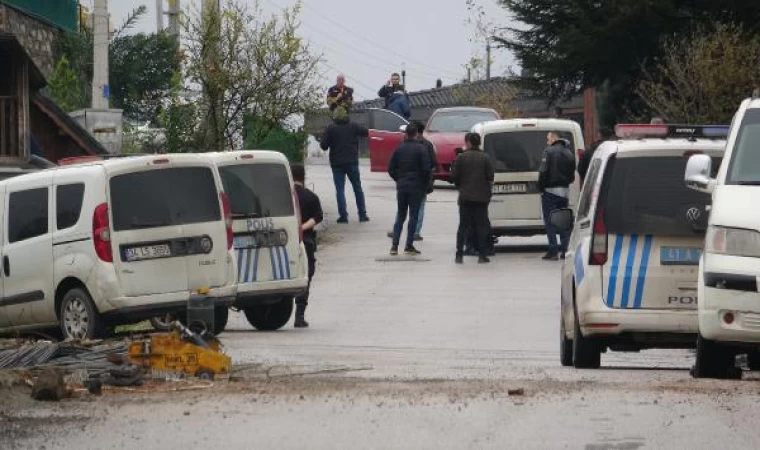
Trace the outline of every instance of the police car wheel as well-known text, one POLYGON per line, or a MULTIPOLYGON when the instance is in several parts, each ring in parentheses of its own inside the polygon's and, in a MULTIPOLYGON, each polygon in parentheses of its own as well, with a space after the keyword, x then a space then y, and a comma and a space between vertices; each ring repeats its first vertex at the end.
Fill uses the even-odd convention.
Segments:
POLYGON ((580 329, 579 320, 576 311, 574 323, 574 333, 572 357, 574 367, 580 369, 596 369, 600 367, 601 359, 601 349, 598 342, 593 338, 587 338, 583 336, 580 329))
POLYGON ((291 317, 294 305, 294 299, 291 297, 285 297, 275 304, 255 306, 244 310, 245 315, 249 323, 255 328, 260 331, 275 331, 285 326, 289 321, 291 317))
POLYGON ((567 338, 563 315, 562 313, 560 316, 560 358, 562 366, 567 367, 573 367, 573 340, 567 338))
POLYGON ((698 378, 705 378, 726 379, 737 378, 741 378, 741 371, 735 367, 735 352, 728 348, 714 341, 706 339, 698 335, 696 354, 696 363, 692 370, 693 377, 698 378))

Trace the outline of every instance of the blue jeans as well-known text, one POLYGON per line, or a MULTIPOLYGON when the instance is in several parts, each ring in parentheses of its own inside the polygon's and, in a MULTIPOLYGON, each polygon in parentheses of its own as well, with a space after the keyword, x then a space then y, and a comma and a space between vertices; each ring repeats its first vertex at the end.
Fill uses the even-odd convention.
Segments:
POLYGON ((408 214, 409 218, 409 223, 407 233, 406 248, 412 247, 414 242, 413 240, 418 220, 420 206, 424 197, 424 192, 406 191, 398 191, 397 196, 398 208, 396 221, 394 226, 393 245, 399 246, 402 230, 408 214))
POLYGON ((567 208, 569 204, 569 199, 546 192, 542 194, 542 207, 544 220, 549 246, 549 253, 555 255, 562 253, 566 253, 569 244, 570 236, 570 232, 558 232, 550 222, 551 212, 557 210, 567 208), (557 235, 560 234, 560 246, 557 242, 557 235))
POLYGON ((418 219, 416 229, 416 233, 414 234, 421 235, 422 230, 425 212, 426 201, 426 197, 427 196, 423 197, 420 205, 418 219))
POLYGON ((334 182, 336 190, 336 195, 339 215, 340 219, 348 219, 348 216, 345 193, 345 186, 347 176, 353 188, 355 195, 359 218, 367 217, 365 199, 361 183, 359 164, 338 166, 332 167, 334 182))

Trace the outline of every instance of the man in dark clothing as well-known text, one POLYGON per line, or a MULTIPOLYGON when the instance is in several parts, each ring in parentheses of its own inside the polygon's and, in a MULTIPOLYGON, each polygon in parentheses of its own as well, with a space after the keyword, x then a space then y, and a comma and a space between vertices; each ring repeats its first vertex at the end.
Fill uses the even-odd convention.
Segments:
POLYGON ((384 109, 389 109, 395 93, 399 92, 406 96, 405 86, 401 83, 401 76, 397 73, 393 73, 388 83, 381 88, 378 93, 379 97, 384 99, 384 109))
POLYGON ((597 133, 597 139, 583 154, 578 164, 578 173, 581 179, 581 183, 584 183, 592 159, 595 152, 602 143, 611 139, 614 135, 611 129, 603 128, 597 133))
POLYGON ((570 186, 575 180, 576 163, 574 154, 566 141, 560 138, 558 132, 550 132, 547 136, 548 147, 544 150, 539 177, 539 188, 542 193, 542 209, 549 245, 549 249, 542 259, 554 261, 559 260, 560 256, 564 257, 569 244, 570 233, 566 231, 559 231, 554 228, 550 220, 552 211, 568 207, 570 186), (560 245, 557 244, 557 234, 560 234, 560 245))
POLYGON ((367 216, 365 199, 361 183, 359 164, 359 137, 368 137, 368 129, 350 121, 347 117, 339 115, 334 119, 334 123, 329 126, 322 137, 320 145, 324 151, 330 150, 330 163, 332 168, 339 214, 338 223, 348 223, 348 215, 345 194, 345 180, 347 176, 354 190, 360 222, 369 222, 369 217, 367 216))
POLYGON ((480 149, 481 137, 478 133, 468 133, 465 137, 465 151, 458 155, 453 165, 451 174, 452 180, 459 190, 459 211, 460 219, 456 243, 456 264, 463 264, 465 241, 469 230, 474 230, 476 238, 476 246, 479 252, 479 263, 489 263, 490 260, 487 255, 487 240, 490 234, 490 222, 488 216, 488 209, 491 198, 494 179, 494 169, 491 159, 480 149))
POLYGON ((336 116, 347 115, 350 111, 353 104, 353 88, 349 87, 345 84, 345 75, 340 74, 337 79, 337 84, 328 90, 326 100, 327 104, 332 115, 336 116))
POLYGON ((407 138, 393 154, 389 163, 388 173, 396 183, 397 189, 398 212, 394 228, 393 242, 390 255, 397 255, 402 231, 408 213, 409 221, 406 243, 404 253, 408 255, 418 255, 422 253, 414 247, 414 236, 416 229, 420 206, 428 188, 431 174, 431 167, 427 149, 418 139, 418 128, 413 124, 409 124, 406 131, 407 138))
POLYGON ((323 221, 323 214, 320 201, 318 196, 304 186, 305 182, 305 167, 300 164, 293 164, 291 168, 295 185, 296 194, 299 202, 301 222, 300 226, 303 234, 303 242, 306 250, 308 262, 308 275, 309 283, 306 289, 303 293, 296 297, 296 314, 294 326, 297 328, 305 328, 309 326, 308 322, 305 319, 305 311, 308 305, 311 282, 315 273, 316 268, 317 234, 314 227, 323 221))

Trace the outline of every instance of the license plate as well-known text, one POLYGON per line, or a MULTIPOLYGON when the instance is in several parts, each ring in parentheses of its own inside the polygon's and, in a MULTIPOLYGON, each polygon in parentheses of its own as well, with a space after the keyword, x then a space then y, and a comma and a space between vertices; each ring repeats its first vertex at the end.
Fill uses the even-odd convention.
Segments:
POLYGON ((125 249, 124 254, 125 261, 133 261, 171 257, 171 247, 167 244, 160 244, 158 245, 150 245, 134 247, 125 249))
POLYGON ((662 265, 698 265, 702 254, 702 249, 698 248, 668 247, 661 247, 660 260, 662 265))
POLYGON ((524 183, 513 183, 509 184, 497 184, 493 186, 493 194, 516 194, 527 193, 528 189, 528 185, 524 183))
POLYGON ((287 233, 283 230, 277 230, 279 231, 265 232, 261 232, 252 234, 235 236, 233 243, 235 249, 263 248, 283 246, 287 245, 287 233))

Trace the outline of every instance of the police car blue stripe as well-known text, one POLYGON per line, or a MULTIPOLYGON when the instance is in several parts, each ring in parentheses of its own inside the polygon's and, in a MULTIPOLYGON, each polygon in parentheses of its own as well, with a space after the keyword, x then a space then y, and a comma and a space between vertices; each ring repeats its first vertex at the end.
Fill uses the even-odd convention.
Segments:
POLYGON ((276 264, 275 261, 275 255, 274 257, 275 248, 270 246, 269 250, 270 258, 270 262, 274 281, 275 280, 279 280, 279 277, 276 264))
POLYGON ((290 267, 290 263, 289 254, 287 248, 288 247, 283 247, 283 248, 285 263, 287 278, 288 280, 292 279, 290 267))
POLYGON ((279 268, 280 280, 286 279, 285 278, 285 271, 284 271, 282 258, 283 258, 282 252, 283 248, 281 247, 277 247, 277 260, 279 268))
POLYGON ((584 261, 583 254, 583 245, 581 244, 577 247, 574 260, 575 272, 575 279, 576 285, 580 285, 585 277, 584 261))
POLYGON ((253 282, 258 281, 258 276, 259 260, 260 248, 256 248, 255 250, 254 263, 253 282))
POLYGON ((238 260, 237 259, 238 265, 238 283, 243 282, 243 271, 244 267, 243 262, 244 262, 243 255, 245 251, 241 249, 240 248, 237 252, 238 260))
POLYGON ((633 269, 636 259, 636 253, 638 246, 638 235, 631 235, 630 239, 623 284, 621 304, 621 308, 628 308, 631 287, 633 274, 633 269))
POLYGON ((633 307, 636 309, 640 309, 642 303, 648 265, 652 244, 653 237, 651 235, 647 235, 644 240, 644 244, 642 252, 639 274, 637 282, 635 298, 633 307))
POLYGON ((251 252, 250 248, 245 250, 245 255, 244 259, 245 261, 244 282, 247 283, 251 280, 250 279, 249 274, 251 269, 250 265, 251 263, 250 258, 251 252))
POLYGON ((607 304, 610 307, 614 307, 617 283, 618 267, 620 262, 623 244, 623 235, 616 235, 616 239, 613 256, 613 263, 610 269, 610 274, 608 283, 607 304))

